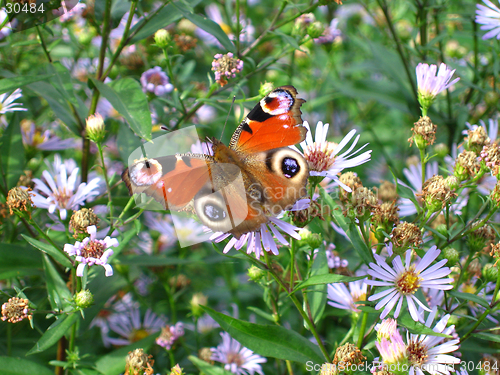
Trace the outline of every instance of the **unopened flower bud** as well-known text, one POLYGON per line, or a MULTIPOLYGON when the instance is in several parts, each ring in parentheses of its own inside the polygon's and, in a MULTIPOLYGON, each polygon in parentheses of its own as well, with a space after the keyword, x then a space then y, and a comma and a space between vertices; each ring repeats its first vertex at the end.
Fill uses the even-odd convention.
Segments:
POLYGON ((498 278, 498 274, 499 272, 497 267, 490 263, 487 263, 482 269, 482 274, 484 278, 485 278, 487 282, 496 282, 498 278))
POLYGON ((191 311, 192 313, 195 317, 199 317, 203 315, 204 311, 202 307, 202 306, 207 305, 208 299, 204 294, 200 293, 195 293, 192 298, 190 302, 191 311))
POLYGON ((313 233, 307 229, 303 228, 299 231, 299 233, 301 237, 300 243, 308 246, 312 249, 318 249, 322 242, 323 241, 321 236, 317 233, 313 233))
POLYGON ((444 249, 443 250, 441 255, 443 259, 447 259, 448 260, 447 265, 452 265, 457 264, 460 258, 460 253, 454 248, 448 247, 444 249))
POLYGON ((273 91, 274 87, 273 83, 271 82, 269 82, 265 81, 267 82, 261 83, 259 90, 259 96, 264 97, 271 93, 273 91))
POLYGON ((94 300, 93 294, 89 291, 91 290, 86 289, 79 292, 74 296, 74 301, 77 306, 81 308, 87 308, 91 306, 93 304, 94 300))
POLYGON ((259 268, 254 265, 253 265, 248 269, 247 274, 250 280, 257 282, 261 280, 265 275, 266 274, 263 270, 259 268))
POLYGON ((325 30, 325 29, 324 25, 320 22, 318 21, 316 21, 307 26, 307 33, 312 39, 317 38, 321 36, 325 30))
POLYGON ((449 154, 449 149, 447 145, 443 143, 439 143, 434 146, 434 150, 438 157, 443 158, 449 154))
POLYGON ((97 144, 101 143, 104 140, 106 131, 105 132, 105 128, 104 121, 102 117, 99 113, 95 113, 95 114, 88 117, 86 121, 86 133, 88 138, 92 141, 97 144))
POLYGON ((397 321, 391 318, 387 318, 389 319, 384 319, 381 323, 376 326, 375 328, 377 331, 377 339, 379 342, 382 338, 389 339, 397 330, 397 321))
POLYGON ((171 39, 170 35, 168 31, 164 29, 159 29, 154 35, 154 39, 157 46, 162 49, 167 48, 170 43, 171 39))
POLYGON ((460 184, 460 183, 457 177, 453 175, 449 175, 444 181, 447 186, 452 190, 456 190, 459 188, 460 184))

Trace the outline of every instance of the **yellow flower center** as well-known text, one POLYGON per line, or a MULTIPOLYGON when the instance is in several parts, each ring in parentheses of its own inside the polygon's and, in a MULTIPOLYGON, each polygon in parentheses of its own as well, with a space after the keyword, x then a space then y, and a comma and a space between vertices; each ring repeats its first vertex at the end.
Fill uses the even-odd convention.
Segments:
POLYGON ((238 351, 233 353, 229 353, 227 356, 227 361, 229 364, 234 363, 239 367, 241 367, 244 363, 243 359, 238 351))
POLYGON ((414 267, 410 267, 410 269, 402 273, 396 283, 398 290, 402 293, 407 295, 410 294, 414 294, 418 289, 420 285, 421 277, 414 271, 414 267))
POLYGON ((407 347, 407 351, 408 359, 411 365, 418 367, 425 363, 428 357, 427 352, 427 347, 421 344, 422 343, 418 341, 416 342, 410 342, 407 347))
POLYGON ((136 342, 141 340, 149 336, 150 334, 144 329, 137 329, 139 330, 135 330, 130 334, 129 339, 132 342, 136 342))
POLYGON ((93 257, 92 258, 100 259, 103 254, 105 250, 105 245, 99 241, 90 241, 85 247, 82 251, 82 256, 85 258, 93 257))

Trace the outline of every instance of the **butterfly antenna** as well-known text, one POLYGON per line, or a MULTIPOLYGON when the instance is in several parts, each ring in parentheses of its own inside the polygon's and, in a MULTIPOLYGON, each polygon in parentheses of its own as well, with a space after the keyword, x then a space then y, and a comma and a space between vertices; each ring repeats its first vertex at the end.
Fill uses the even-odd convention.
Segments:
POLYGON ((232 110, 233 106, 235 102, 236 96, 233 96, 233 98, 230 109, 227 115, 223 128, 220 138, 222 141, 222 136, 224 132, 228 119, 229 116, 232 110))

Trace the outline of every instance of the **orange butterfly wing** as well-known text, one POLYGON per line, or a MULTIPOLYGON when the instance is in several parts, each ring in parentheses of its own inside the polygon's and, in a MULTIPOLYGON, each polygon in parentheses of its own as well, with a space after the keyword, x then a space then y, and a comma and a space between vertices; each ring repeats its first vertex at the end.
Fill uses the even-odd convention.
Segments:
POLYGON ((299 143, 304 140, 307 130, 302 124, 300 105, 306 101, 297 97, 297 90, 292 86, 283 86, 276 89, 258 103, 238 127, 232 137, 229 148, 242 153, 254 153, 289 146, 299 143))

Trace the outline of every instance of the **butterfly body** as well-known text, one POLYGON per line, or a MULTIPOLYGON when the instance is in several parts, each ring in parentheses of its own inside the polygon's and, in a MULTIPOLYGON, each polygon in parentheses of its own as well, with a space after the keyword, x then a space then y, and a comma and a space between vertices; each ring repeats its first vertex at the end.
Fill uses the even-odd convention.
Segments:
POLYGON ((282 86, 261 100, 236 129, 228 146, 215 139, 212 140, 212 155, 186 153, 138 161, 127 169, 122 176, 131 193, 144 193, 162 203, 166 209, 183 210, 193 209, 204 224, 215 231, 232 233, 237 239, 244 233, 257 230, 273 216, 290 207, 299 199, 306 194, 306 185, 309 172, 306 160, 298 152, 286 147, 304 141, 307 130, 302 124, 300 106, 304 101, 295 97, 297 93, 293 86, 282 86))

